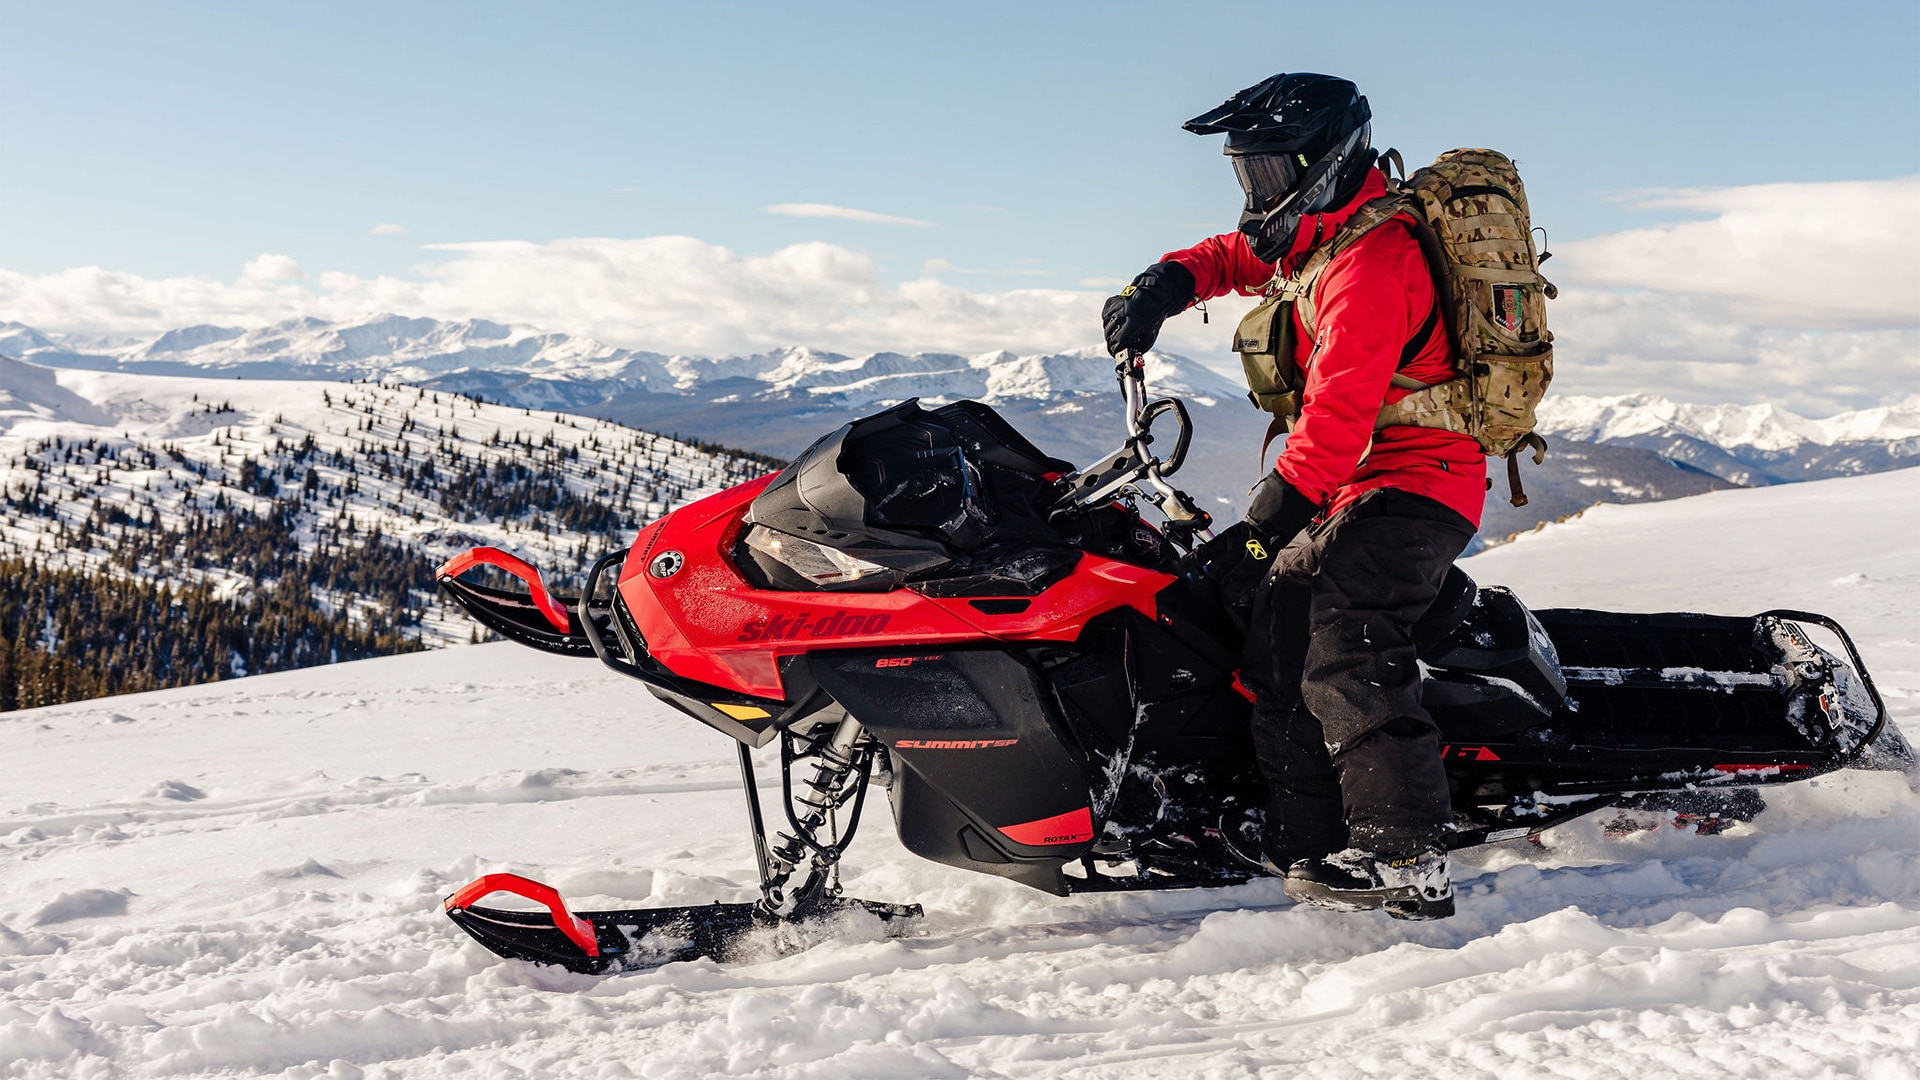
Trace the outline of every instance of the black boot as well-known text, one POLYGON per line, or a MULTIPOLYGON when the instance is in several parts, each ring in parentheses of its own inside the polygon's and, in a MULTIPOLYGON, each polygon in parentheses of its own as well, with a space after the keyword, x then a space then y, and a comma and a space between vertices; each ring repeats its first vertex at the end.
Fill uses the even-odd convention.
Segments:
POLYGON ((1285 894, 1299 902, 1332 909, 1352 911, 1383 909, 1393 918, 1426 920, 1448 917, 1456 913, 1446 852, 1438 846, 1423 846, 1405 854, 1377 853, 1351 848, 1317 859, 1299 860, 1290 867, 1284 886, 1285 894))

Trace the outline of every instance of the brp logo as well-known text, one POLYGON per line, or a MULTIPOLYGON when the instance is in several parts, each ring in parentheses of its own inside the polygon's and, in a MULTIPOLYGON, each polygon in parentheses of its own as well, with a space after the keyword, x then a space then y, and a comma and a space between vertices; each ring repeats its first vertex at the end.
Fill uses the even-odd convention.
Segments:
POLYGON ((679 572, 685 564, 685 556, 677 550, 669 550, 655 557, 648 566, 648 573, 656 579, 663 579, 671 577, 679 572))

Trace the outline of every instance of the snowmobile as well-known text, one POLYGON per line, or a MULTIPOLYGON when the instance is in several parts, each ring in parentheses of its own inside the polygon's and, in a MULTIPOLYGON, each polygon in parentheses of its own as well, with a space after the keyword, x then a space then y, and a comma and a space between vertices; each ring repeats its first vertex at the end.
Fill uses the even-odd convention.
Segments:
MULTIPOLYGON (((1210 517, 1171 481, 1190 450, 1192 422, 1178 398, 1149 399, 1140 357, 1118 364, 1127 431, 1122 447, 1083 469, 1047 456, 986 405, 966 400, 931 408, 907 401, 829 432, 784 469, 677 509, 641 529, 631 547, 593 563, 579 597, 551 595, 536 568, 496 548, 474 548, 438 568, 438 583, 480 623, 508 639, 553 653, 592 658, 735 741, 761 895, 755 902, 575 913, 552 887, 511 874, 487 874, 445 898, 445 913, 494 953, 590 972, 630 970, 698 956, 732 959, 807 926, 849 917, 907 926, 920 906, 845 897, 838 874, 876 779, 887 789, 900 843, 920 857, 1056 893, 1233 886, 1266 872, 1239 852, 1263 802, 1249 731, 1250 698, 1237 679, 1242 631, 1202 577, 1184 573, 1183 556, 1209 534, 1210 517), (770 831, 752 752, 773 746, 781 782, 770 831), (479 905, 501 890, 545 907, 541 912, 479 905), (492 585, 464 576, 480 566, 506 572, 492 585)), ((1608 806, 1656 811, 1709 830, 1759 813, 1762 789, 1844 768, 1914 769, 1914 760, 1847 632, 1822 614, 1774 609, 1751 617, 1529 608, 1505 587, 1478 587, 1456 567, 1415 634, 1424 673, 1423 700, 1440 729, 1455 814, 1453 848, 1522 838, 1608 806)))

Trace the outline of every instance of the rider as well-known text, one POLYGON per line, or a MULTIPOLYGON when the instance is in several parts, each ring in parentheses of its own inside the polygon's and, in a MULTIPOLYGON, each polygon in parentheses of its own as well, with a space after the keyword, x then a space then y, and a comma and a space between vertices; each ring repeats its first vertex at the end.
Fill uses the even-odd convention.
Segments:
POLYGON ((1383 405, 1411 392, 1391 383, 1396 373, 1430 384, 1456 374, 1433 278, 1409 217, 1399 216, 1352 239, 1340 227, 1388 188, 1370 145, 1370 108, 1351 81, 1297 72, 1265 79, 1183 125, 1196 134, 1226 133, 1225 149, 1247 198, 1238 230, 1165 255, 1104 306, 1103 321, 1110 353, 1150 349, 1164 320, 1194 303, 1233 292, 1261 296, 1297 273, 1316 249, 1343 239, 1311 288, 1312 323, 1292 304, 1294 359, 1304 374, 1300 408, 1274 467, 1255 487, 1246 517, 1200 547, 1195 561, 1250 618, 1242 678, 1255 697, 1253 728, 1257 759, 1269 791, 1263 833, 1265 866, 1286 871, 1285 891, 1298 900, 1347 909, 1380 908, 1402 917, 1442 917, 1454 911, 1444 843, 1452 813, 1437 729, 1420 702, 1420 678, 1410 628, 1430 608, 1444 574, 1478 528, 1486 484, 1484 456, 1473 436, 1433 428, 1374 425, 1383 405))

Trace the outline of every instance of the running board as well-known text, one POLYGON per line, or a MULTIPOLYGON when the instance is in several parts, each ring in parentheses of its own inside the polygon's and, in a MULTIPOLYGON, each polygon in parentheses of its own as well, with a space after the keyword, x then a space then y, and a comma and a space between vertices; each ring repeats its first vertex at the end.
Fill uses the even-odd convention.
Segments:
POLYGON ((877 919, 895 934, 894 924, 923 915, 921 906, 837 898, 825 900, 798 919, 780 919, 761 913, 753 903, 714 903, 708 905, 571 913, 556 890, 539 882, 509 874, 491 874, 470 883, 446 898, 444 908, 450 919, 489 950, 502 957, 558 965, 583 975, 639 971, 702 957, 729 962, 797 952, 818 942, 829 924, 846 914, 877 919), (547 912, 488 908, 471 902, 501 890, 547 906, 547 912))

